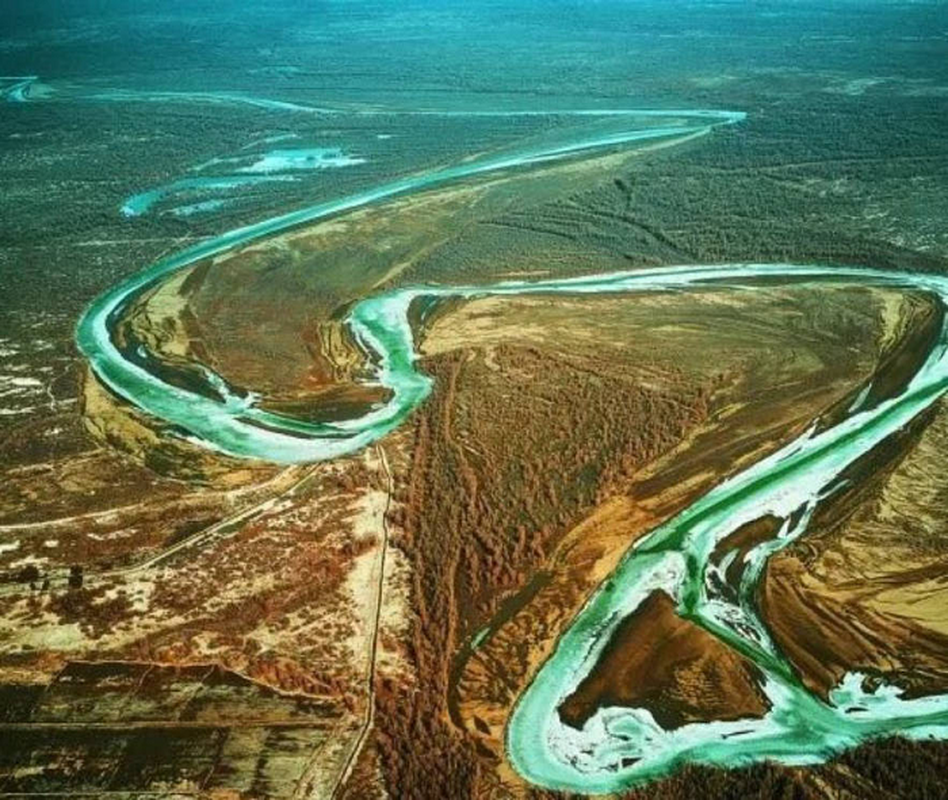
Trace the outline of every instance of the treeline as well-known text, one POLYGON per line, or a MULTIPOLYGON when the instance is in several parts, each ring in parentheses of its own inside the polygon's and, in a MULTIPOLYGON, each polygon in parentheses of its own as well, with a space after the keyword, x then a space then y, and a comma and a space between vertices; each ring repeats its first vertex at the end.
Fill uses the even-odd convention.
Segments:
POLYGON ((746 123, 717 129, 707 137, 638 157, 626 167, 579 185, 563 177, 560 188, 546 181, 548 200, 539 199, 535 189, 514 201, 509 209, 486 219, 419 261, 410 274, 413 280, 486 280, 506 271, 538 271, 550 276, 650 265, 694 262, 759 261, 816 262, 948 271, 948 243, 939 224, 948 208, 944 187, 948 168, 948 99, 897 95, 852 97, 813 92, 793 103, 752 110, 746 123))

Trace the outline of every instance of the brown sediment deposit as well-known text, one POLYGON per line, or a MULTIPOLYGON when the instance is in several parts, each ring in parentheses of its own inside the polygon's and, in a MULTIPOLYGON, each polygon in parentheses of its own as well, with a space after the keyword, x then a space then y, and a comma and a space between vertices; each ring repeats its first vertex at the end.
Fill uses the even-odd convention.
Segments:
POLYGON ((931 413, 862 458, 854 467, 849 485, 822 504, 803 539, 771 558, 759 589, 761 612, 775 639, 810 688, 825 696, 847 672, 856 671, 893 682, 914 695, 945 691, 948 686, 948 591, 944 585, 946 532, 941 512, 948 489, 939 466, 948 438, 948 417, 943 402, 931 413))
POLYGON ((620 256, 597 249, 583 255, 583 248, 556 254, 555 270, 547 252, 522 247, 530 232, 519 223, 509 226, 497 218, 512 207, 534 208, 612 172, 644 152, 664 149, 671 141, 643 145, 636 151, 599 155, 572 162, 549 164, 528 174, 484 176, 470 185, 441 187, 364 208, 259 241, 184 269, 139 298, 118 327, 117 340, 121 347, 127 338, 147 343, 165 380, 194 388, 201 383, 196 361, 213 368, 233 386, 250 388, 263 396, 263 406, 303 408, 313 417, 324 402, 335 405, 334 390, 361 391, 351 385, 366 377, 365 356, 345 326, 345 312, 356 300, 385 287, 414 281, 467 282, 515 273, 542 274, 616 268, 626 263, 620 256), (485 230, 498 257, 470 259, 463 244, 459 252, 454 244, 470 232, 478 249, 485 230), (523 263, 507 264, 512 255, 523 263))
POLYGON ((578 729, 602 706, 628 706, 648 709, 663 728, 672 729, 689 722, 761 717, 770 707, 759 687, 760 675, 752 663, 726 646, 718 639, 693 623, 677 616, 674 602, 665 592, 657 591, 649 595, 616 629, 595 667, 558 708, 560 719, 578 729))

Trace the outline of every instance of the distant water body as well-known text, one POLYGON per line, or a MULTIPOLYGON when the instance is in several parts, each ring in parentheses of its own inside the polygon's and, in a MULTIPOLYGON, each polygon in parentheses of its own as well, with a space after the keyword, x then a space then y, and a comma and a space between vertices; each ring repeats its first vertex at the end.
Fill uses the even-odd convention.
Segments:
MULTIPOLYGON (((122 215, 129 218, 142 216, 152 210, 155 205, 169 198, 180 196, 231 194, 238 189, 270 183, 298 181, 300 173, 364 164, 366 159, 347 155, 339 148, 316 148, 274 149, 247 155, 214 158, 193 168, 191 172, 202 172, 212 168, 225 167, 226 174, 192 176, 178 179, 152 189, 132 195, 125 200, 120 208, 122 215)), ((222 199, 211 197, 173 208, 168 211, 178 216, 189 216, 219 209, 235 198, 222 199)), ((279 140, 286 137, 270 137, 279 140)))

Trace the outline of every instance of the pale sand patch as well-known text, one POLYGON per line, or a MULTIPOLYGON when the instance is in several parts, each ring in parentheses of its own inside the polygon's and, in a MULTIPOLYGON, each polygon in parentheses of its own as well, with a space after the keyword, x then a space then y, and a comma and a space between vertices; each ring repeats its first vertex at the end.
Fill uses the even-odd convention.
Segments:
MULTIPOLYGON (((615 344, 625 347, 637 331, 653 332, 657 329, 651 311, 680 307, 683 301, 680 294, 650 292, 618 294, 612 297, 592 297, 580 295, 558 295, 554 298, 541 296, 497 296, 474 299, 439 319, 432 325, 420 347, 423 355, 434 355, 469 346, 474 342, 481 346, 493 346, 504 342, 527 341, 549 345, 552 326, 556 326, 560 338, 565 333, 562 329, 563 320, 574 317, 585 324, 569 326, 568 335, 571 340, 584 340, 598 345, 615 344), (622 341, 613 341, 602 335, 603 325, 609 324, 611 315, 621 315, 622 341), (532 323, 524 322, 527 317, 538 321, 532 323)), ((687 300, 689 309, 699 308, 714 311, 746 308, 747 300, 731 290, 690 295, 687 300)), ((780 290, 766 291, 767 296, 779 297, 783 294, 780 290)), ((687 325, 681 325, 678 330, 687 330, 687 325)))
POLYGON ((410 632, 410 604, 411 570, 410 563, 404 554, 396 548, 389 547, 386 558, 381 611, 379 623, 379 639, 376 668, 390 678, 397 678, 404 681, 411 677, 411 668, 397 644, 407 640, 410 632))
POLYGON ((77 623, 60 623, 58 617, 54 614, 47 612, 38 620, 30 620, 27 626, 17 620, 27 616, 28 598, 15 603, 17 607, 0 620, 0 640, 8 652, 26 647, 48 651, 56 650, 63 651, 76 651, 87 647, 89 639, 77 623))
POLYGON ((926 628, 942 635, 948 636, 948 590, 943 579, 933 579, 882 591, 868 601, 866 605, 871 609, 901 617, 907 617, 926 628))
POLYGON ((374 547, 355 559, 346 578, 344 592, 350 599, 354 618, 358 624, 353 627, 353 632, 347 639, 347 645, 352 654, 352 666, 363 672, 368 669, 372 631, 380 581, 380 565, 381 548, 374 547))
POLYGON ((145 302, 145 313, 148 323, 148 331, 160 342, 160 352, 168 355, 186 358, 190 350, 190 340, 179 320, 188 303, 187 296, 182 290, 183 284, 191 274, 191 270, 184 270, 171 275, 145 302))
MULTIPOLYGON (((347 645, 352 653, 354 665, 362 672, 368 672, 372 643, 375 633, 376 614, 382 582, 382 544, 385 534, 384 517, 388 501, 388 493, 370 488, 354 503, 355 511, 348 520, 351 527, 351 534, 357 542, 372 542, 372 547, 354 559, 346 578, 343 591, 351 599, 354 622, 352 635, 347 638, 347 645)), ((368 452, 365 459, 377 467, 379 462, 368 452)))
MULTIPOLYGON (((906 325, 906 298, 902 295, 891 292, 878 292, 881 305, 881 310, 880 314, 883 325, 880 333, 879 350, 885 351, 899 340, 906 325)), ((877 290, 872 290, 875 294, 877 290)))
POLYGON ((352 532, 357 540, 371 537, 380 539, 384 531, 384 515, 388 500, 387 492, 372 489, 366 492, 354 503, 355 511, 349 520, 352 527, 352 532))

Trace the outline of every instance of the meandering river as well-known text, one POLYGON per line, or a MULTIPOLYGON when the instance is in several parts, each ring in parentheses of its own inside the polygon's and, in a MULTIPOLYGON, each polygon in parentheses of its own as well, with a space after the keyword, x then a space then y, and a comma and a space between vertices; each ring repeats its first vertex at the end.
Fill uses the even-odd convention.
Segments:
MULTIPOLYGON (((585 793, 607 793, 667 774, 688 761, 731 766, 769 757, 790 763, 814 762, 868 737, 894 732, 912 736, 948 736, 948 695, 904 700, 892 686, 865 691, 860 675, 848 675, 825 702, 808 692, 775 645, 753 606, 754 589, 768 556, 802 534, 817 503, 832 491, 845 468, 930 406, 948 390, 948 331, 943 330, 904 392, 871 408, 854 407, 843 420, 818 432, 816 427, 750 468, 724 482, 636 544, 577 616, 516 706, 507 728, 507 752, 516 770, 535 784, 585 793), (758 665, 771 709, 762 719, 689 724, 665 731, 645 709, 604 708, 578 730, 561 722, 556 709, 593 667, 617 625, 657 588, 674 597, 679 613, 715 635, 758 665), (785 521, 777 536, 752 550, 737 599, 717 592, 709 560, 716 544, 739 527, 767 514, 785 521)), ((116 324, 131 304, 175 271, 280 231, 403 194, 483 174, 537 164, 653 138, 695 135, 744 119, 740 112, 629 110, 585 113, 666 116, 675 124, 629 130, 597 138, 481 159, 408 177, 229 232, 156 263, 96 298, 77 325, 77 343, 100 380, 139 408, 177 427, 197 443, 234 455, 283 462, 304 462, 336 457, 360 449, 397 427, 431 392, 431 379, 419 371, 408 310, 415 299, 496 295, 633 293, 707 286, 752 288, 755 278, 792 278, 795 283, 849 282, 924 292, 948 303, 948 279, 938 276, 813 265, 751 264, 669 267, 560 280, 503 282, 487 285, 406 287, 364 299, 355 305, 347 320, 353 336, 374 356, 378 383, 392 391, 388 400, 359 418, 331 423, 309 423, 257 408, 254 395, 232 390, 223 378, 205 369, 209 392, 200 393, 168 384, 141 358, 127 358, 112 338, 116 324)))

